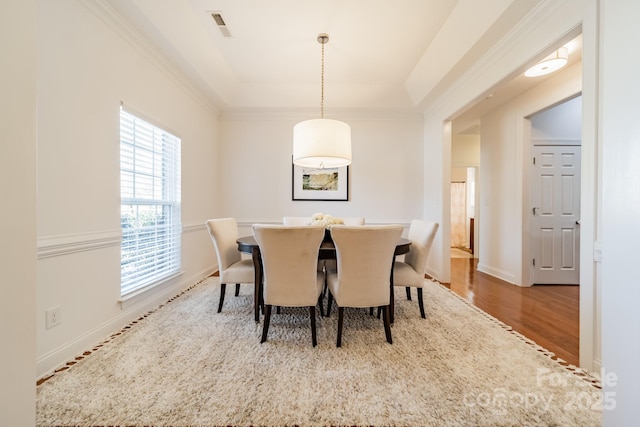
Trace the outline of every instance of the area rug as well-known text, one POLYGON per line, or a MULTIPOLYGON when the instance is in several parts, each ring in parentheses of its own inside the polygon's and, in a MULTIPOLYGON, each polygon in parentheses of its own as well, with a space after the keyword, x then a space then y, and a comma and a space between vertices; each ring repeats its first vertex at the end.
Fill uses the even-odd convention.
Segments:
POLYGON ((565 366, 548 352, 471 305, 441 285, 427 280, 424 296, 427 319, 421 319, 416 301, 407 301, 403 289, 397 289, 395 322, 392 328, 393 344, 386 343, 382 321, 364 309, 346 309, 342 347, 336 349, 337 311, 330 318, 318 317, 318 347, 312 347, 307 309, 283 308, 281 314, 273 314, 267 342, 260 344, 261 324, 253 322, 252 287, 243 287, 239 296, 228 295, 222 313, 216 313, 220 279, 212 276, 195 285, 85 353, 37 386, 37 425, 46 426, 374 426, 600 426, 602 411, 598 378, 573 366, 565 366))

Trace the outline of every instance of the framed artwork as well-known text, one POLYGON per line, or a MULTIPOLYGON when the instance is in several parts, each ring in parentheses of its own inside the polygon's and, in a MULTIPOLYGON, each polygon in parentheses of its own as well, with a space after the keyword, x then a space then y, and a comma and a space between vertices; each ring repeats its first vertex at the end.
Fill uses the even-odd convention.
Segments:
POLYGON ((349 166, 334 168, 317 169, 298 166, 292 163, 292 200, 297 201, 348 201, 348 195, 349 171, 349 166))

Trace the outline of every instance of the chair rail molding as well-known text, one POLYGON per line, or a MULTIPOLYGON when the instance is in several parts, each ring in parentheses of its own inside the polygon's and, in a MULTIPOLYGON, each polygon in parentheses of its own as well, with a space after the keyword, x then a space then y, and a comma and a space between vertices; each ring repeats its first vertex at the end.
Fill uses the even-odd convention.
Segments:
POLYGON ((119 228, 114 230, 108 230, 95 232, 61 235, 39 237, 37 243, 37 259, 43 259, 71 254, 81 252, 90 251, 112 247, 119 247, 121 243, 121 231, 119 228))
POLYGON ((186 233, 196 232, 203 231, 207 231, 205 222, 204 220, 200 222, 192 222, 187 224, 183 224, 182 229, 183 234, 186 233))
MULTIPOLYGON (((54 257, 67 255, 80 252, 91 251, 121 245, 122 234, 121 229, 115 229, 95 232, 71 234, 64 235, 44 236, 38 238, 37 251, 38 259, 44 259, 54 257)), ((193 232, 206 231, 206 227, 204 221, 201 223, 195 223, 183 224, 182 233, 189 233, 193 232)))

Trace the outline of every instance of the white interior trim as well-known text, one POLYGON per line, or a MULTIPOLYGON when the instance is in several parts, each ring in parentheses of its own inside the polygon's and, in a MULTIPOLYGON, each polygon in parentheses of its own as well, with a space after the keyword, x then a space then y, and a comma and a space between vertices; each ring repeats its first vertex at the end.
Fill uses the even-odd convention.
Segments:
POLYGON ((90 251, 121 245, 121 229, 116 230, 109 230, 97 232, 72 234, 53 236, 46 236, 38 238, 37 251, 38 259, 42 259, 71 254, 79 252, 90 251))

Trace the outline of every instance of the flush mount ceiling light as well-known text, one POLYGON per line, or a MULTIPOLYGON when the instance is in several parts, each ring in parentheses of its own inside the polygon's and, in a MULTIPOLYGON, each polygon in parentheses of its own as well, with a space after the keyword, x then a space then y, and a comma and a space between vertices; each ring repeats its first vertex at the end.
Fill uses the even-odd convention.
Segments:
POLYGON ((317 36, 317 41, 322 45, 321 79, 321 112, 320 119, 313 119, 300 122, 293 127, 293 163, 299 166, 313 168, 332 168, 346 166, 351 163, 351 129, 349 125, 341 121, 324 118, 324 45, 329 41, 329 35, 322 33, 317 36))
POLYGON ((568 60, 568 48, 563 46, 552 54, 527 70, 524 76, 531 77, 535 77, 545 75, 553 72, 561 68, 567 64, 568 60))

